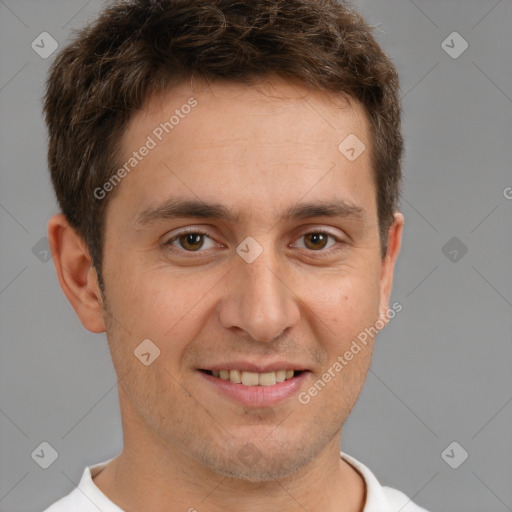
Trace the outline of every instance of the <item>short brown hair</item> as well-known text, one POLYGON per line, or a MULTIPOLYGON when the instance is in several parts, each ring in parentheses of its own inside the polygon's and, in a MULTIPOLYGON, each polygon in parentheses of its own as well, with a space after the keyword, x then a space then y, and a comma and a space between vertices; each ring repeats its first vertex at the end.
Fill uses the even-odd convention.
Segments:
POLYGON ((101 283, 101 270, 105 212, 111 194, 99 202, 93 191, 109 180, 119 166, 119 142, 131 116, 154 92, 167 90, 187 79, 222 80, 246 84, 271 75, 299 81, 305 86, 359 100, 369 119, 371 135, 370 148, 377 202, 382 258, 386 253, 387 232, 392 222, 400 191, 403 142, 401 133, 398 77, 395 67, 374 39, 369 25, 351 8, 334 0, 122 0, 109 5, 95 21, 78 32, 73 41, 58 54, 50 70, 44 102, 44 112, 49 131, 48 158, 52 181, 61 210, 86 243, 101 283))

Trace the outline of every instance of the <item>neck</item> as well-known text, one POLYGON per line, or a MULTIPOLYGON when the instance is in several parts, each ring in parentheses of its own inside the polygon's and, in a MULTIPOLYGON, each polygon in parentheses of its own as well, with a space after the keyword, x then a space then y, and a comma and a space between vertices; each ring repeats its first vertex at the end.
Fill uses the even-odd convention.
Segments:
POLYGON ((182 511, 195 512, 219 512, 243 510, 249 512, 272 509, 277 512, 317 512, 362 512, 364 504, 365 488, 363 478, 353 467, 341 458, 339 453, 341 430, 315 459, 290 476, 279 480, 264 482, 253 482, 223 476, 212 471, 155 435, 141 444, 140 437, 125 429, 123 452, 94 478, 94 483, 108 498, 124 510, 132 510, 158 512, 182 511))
POLYGON ((319 468, 319 460, 288 478, 274 482, 252 483, 210 474, 205 478, 206 471, 193 476, 194 471, 186 470, 179 464, 160 465, 158 456, 152 456, 146 452, 142 454, 124 449, 122 454, 109 464, 94 480, 98 488, 112 501, 125 510, 133 510, 159 512, 169 512, 169 504, 173 505, 172 511, 207 512, 217 512, 231 510, 243 510, 247 512, 266 510, 271 506, 275 512, 315 511, 359 512, 363 510, 365 488, 362 477, 347 463, 339 457, 335 464, 329 464, 328 468, 319 468))

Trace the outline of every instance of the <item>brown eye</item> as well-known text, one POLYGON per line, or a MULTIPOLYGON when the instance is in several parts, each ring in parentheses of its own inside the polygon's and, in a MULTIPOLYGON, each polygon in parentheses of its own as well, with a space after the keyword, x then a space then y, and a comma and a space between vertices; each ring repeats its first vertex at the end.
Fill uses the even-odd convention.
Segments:
POLYGON ((311 231, 302 234, 294 246, 307 251, 312 255, 312 253, 316 252, 318 257, 323 256, 329 256, 343 249, 346 244, 343 240, 339 238, 334 234, 327 231, 311 231))
POLYGON ((201 248, 204 242, 203 237, 205 235, 198 233, 187 233, 178 237, 178 239, 182 248, 189 251, 196 251, 201 248))
POLYGON ((175 236, 169 239, 164 245, 173 251, 190 252, 204 252, 208 249, 214 248, 216 245, 215 241, 207 234, 200 231, 194 231, 190 230, 179 233, 175 236))
POLYGON ((304 235, 305 243, 306 247, 313 250, 324 249, 328 241, 329 235, 319 232, 317 233, 311 233, 304 235))

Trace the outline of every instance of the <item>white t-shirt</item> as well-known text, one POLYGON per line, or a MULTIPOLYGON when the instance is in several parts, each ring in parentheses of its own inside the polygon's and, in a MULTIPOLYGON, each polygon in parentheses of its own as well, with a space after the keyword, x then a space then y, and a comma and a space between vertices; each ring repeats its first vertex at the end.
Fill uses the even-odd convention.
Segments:
MULTIPOLYGON (((112 459, 99 464, 85 468, 83 475, 77 488, 45 510, 44 512, 99 512, 125 512, 107 498, 94 483, 93 479, 112 459)), ((390 487, 382 486, 370 470, 364 465, 345 453, 341 452, 341 457, 355 468, 363 476, 366 487, 366 501, 363 512, 427 512, 426 510, 416 505, 403 493, 390 487)))

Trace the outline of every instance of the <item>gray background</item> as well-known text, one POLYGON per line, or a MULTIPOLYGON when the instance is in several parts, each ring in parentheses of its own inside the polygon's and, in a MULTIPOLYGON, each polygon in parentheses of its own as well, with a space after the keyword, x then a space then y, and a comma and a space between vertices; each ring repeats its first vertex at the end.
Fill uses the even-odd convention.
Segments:
MULTIPOLYGON (((398 263, 392 299, 402 302, 404 308, 380 335, 366 387, 344 431, 344 450, 367 464, 384 484, 399 488, 431 511, 500 512, 512 509, 512 315, 511 230, 512 188, 512 4, 510 0, 361 0, 355 4, 377 29, 377 38, 396 63, 401 74, 406 144, 404 195, 401 204, 406 220, 403 248, 398 263), (441 43, 456 30, 470 45, 457 59, 447 54, 441 43), (458 444, 445 460, 460 462, 463 448, 470 457, 455 470, 446 463, 440 453, 455 440, 458 444)), ((0 302, 1 306, 0 409, 0 511, 5 512, 37 512, 74 488, 86 466, 114 456, 123 448, 115 377, 104 335, 94 335, 83 329, 59 287, 51 260, 46 262, 38 243, 46 234, 47 219, 57 211, 47 172, 45 127, 42 120, 40 100, 47 70, 54 56, 42 60, 30 44, 44 30, 64 45, 72 29, 80 27, 101 7, 100 1, 34 1, 6 0, 0 2, 0 148, 1 170, 0 211, 1 235, 0 302), (58 451, 58 459, 45 471, 35 463, 30 454, 45 440, 58 451)), ((460 51, 460 40, 445 43, 460 51)))

